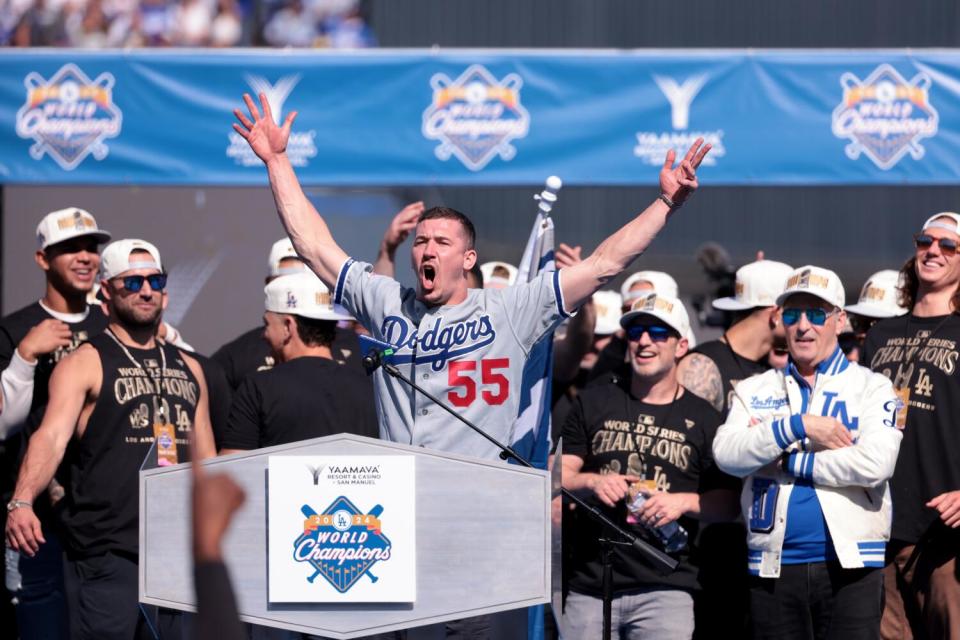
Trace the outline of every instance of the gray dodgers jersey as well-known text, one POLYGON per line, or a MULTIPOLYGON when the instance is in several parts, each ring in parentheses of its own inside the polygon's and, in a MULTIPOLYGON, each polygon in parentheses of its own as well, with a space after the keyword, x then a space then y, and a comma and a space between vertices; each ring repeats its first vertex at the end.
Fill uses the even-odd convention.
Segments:
MULTIPOLYGON (((397 354, 391 359, 400 371, 504 444, 510 444, 518 411, 523 368, 532 346, 566 317, 559 282, 559 271, 546 272, 530 282, 503 289, 470 289, 465 301, 457 305, 429 307, 416 299, 416 290, 401 285, 391 278, 372 274, 372 265, 348 259, 340 270, 334 294, 335 302, 343 306, 378 340, 394 345, 397 354)), ((375 395, 381 439, 485 458, 497 457, 500 450, 402 382, 388 377, 381 368, 374 375, 375 395)))

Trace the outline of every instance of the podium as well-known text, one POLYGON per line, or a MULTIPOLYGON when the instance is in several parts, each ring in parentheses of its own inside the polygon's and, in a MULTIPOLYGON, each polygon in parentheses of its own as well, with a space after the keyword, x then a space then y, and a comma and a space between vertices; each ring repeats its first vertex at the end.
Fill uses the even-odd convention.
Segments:
MULTIPOLYGON (((551 598, 551 481, 546 471, 344 434, 340 434, 203 461, 208 473, 228 473, 246 491, 247 501, 236 515, 224 541, 224 557, 231 574, 241 619, 249 623, 336 638, 350 638, 548 603, 551 598), (405 516, 415 518, 415 597, 412 602, 295 602, 271 603, 268 594, 268 463, 283 456, 405 456, 414 458, 415 512, 405 516)), ((139 598, 142 603, 185 611, 197 610, 193 584, 190 501, 192 476, 188 464, 140 471, 140 539, 139 598)))

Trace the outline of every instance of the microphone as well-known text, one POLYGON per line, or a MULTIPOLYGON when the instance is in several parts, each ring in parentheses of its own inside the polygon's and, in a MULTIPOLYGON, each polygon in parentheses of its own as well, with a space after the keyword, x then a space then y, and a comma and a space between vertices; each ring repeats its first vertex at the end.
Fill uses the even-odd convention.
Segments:
POLYGON ((371 348, 369 352, 362 358, 361 362, 364 369, 368 375, 371 374, 379 368, 382 363, 382 356, 381 352, 374 348, 371 348))
POLYGON ((391 358, 395 352, 395 347, 390 344, 376 340, 368 336, 363 335, 359 337, 359 342, 361 354, 361 362, 367 374, 371 374, 384 364, 391 362, 391 358))

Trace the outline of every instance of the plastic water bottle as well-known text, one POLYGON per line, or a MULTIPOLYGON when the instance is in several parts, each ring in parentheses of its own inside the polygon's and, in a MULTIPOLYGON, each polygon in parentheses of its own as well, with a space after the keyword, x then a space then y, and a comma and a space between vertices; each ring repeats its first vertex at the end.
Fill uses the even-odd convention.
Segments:
MULTIPOLYGON (((674 553, 679 551, 686 547, 688 540, 688 533, 676 520, 665 525, 658 527, 650 527, 644 526, 655 534, 662 544, 665 550, 669 553, 674 553)), ((641 492, 637 492, 627 506, 629 514, 637 517, 643 505, 646 501, 646 496, 641 492)))

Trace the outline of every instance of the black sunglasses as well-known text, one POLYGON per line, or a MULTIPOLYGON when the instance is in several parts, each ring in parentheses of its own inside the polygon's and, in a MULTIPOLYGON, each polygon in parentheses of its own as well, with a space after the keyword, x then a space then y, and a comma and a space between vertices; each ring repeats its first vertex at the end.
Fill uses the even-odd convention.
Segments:
POLYGON ((914 236, 916 248, 923 250, 929 249, 933 244, 936 241, 944 255, 955 255, 958 248, 957 242, 952 239, 944 237, 939 238, 935 238, 927 234, 918 234, 914 236))
POLYGON ((122 277, 124 288, 133 293, 139 292, 143 288, 144 281, 148 282, 153 291, 161 291, 166 287, 167 279, 167 274, 161 273, 146 276, 140 275, 132 275, 122 277))

